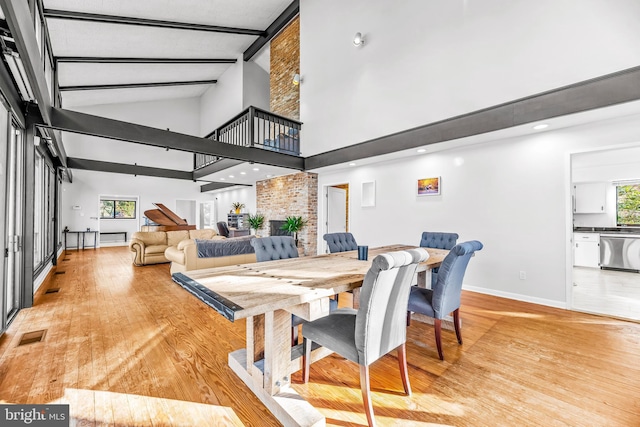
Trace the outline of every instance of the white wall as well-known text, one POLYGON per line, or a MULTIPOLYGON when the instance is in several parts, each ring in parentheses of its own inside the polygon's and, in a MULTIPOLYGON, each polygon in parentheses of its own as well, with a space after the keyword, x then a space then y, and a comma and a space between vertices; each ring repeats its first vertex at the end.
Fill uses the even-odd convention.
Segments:
POLYGON ((243 60, 241 55, 235 64, 232 64, 220 77, 215 84, 202 95, 200 99, 200 136, 205 136, 224 123, 243 111, 243 94, 242 90, 243 80, 243 60))
POLYGON ((253 61, 244 62, 243 69, 243 108, 247 108, 250 106, 254 106, 265 110, 270 111, 270 74, 253 61))
POLYGON ((301 120, 304 124, 304 153, 308 156, 491 106, 635 66, 640 65, 640 50, 636 47, 640 34, 640 3, 636 0, 543 0, 533 1, 487 0, 483 1, 413 0, 394 2, 355 0, 344 2, 336 0, 306 0, 300 4, 301 34, 301 73, 305 81, 301 86, 301 120), (362 32, 366 40, 365 46, 355 48, 352 43, 355 32, 362 32))
MULTIPOLYGON (((460 241, 478 239, 486 246, 471 262, 465 278, 465 288, 551 305, 565 307, 567 266, 570 259, 571 217, 570 189, 571 185, 570 153, 585 151, 603 145, 640 143, 640 114, 571 128, 500 140, 393 161, 369 165, 331 173, 319 172, 319 191, 323 191, 325 186, 346 182, 350 184, 349 228, 359 243, 375 246, 396 243, 418 245, 422 231, 448 231, 460 233, 460 241), (442 191, 440 196, 416 196, 417 179, 441 175, 442 191), (362 182, 376 180, 376 207, 360 207, 362 182), (519 271, 526 271, 527 280, 519 280, 519 271)), ((321 196, 318 204, 319 224, 325 223, 324 200, 321 196)), ((320 237, 317 245, 323 247, 320 237)))
POLYGON ((209 193, 200 193, 199 184, 189 181, 139 176, 135 177, 127 175, 79 170, 74 172, 74 183, 63 182, 62 189, 62 227, 68 226, 70 230, 98 229, 102 231, 127 231, 129 240, 132 233, 139 230, 144 223, 143 215, 145 210, 156 209, 153 203, 162 203, 172 210, 176 209, 176 200, 210 201, 214 198, 209 193), (99 214, 99 195, 128 196, 139 197, 138 214, 136 220, 102 220, 98 220, 99 214), (74 210, 72 206, 80 206, 79 210, 74 210))
POLYGON ((613 227, 617 226, 616 209, 616 188, 611 182, 621 180, 635 180, 640 179, 640 147, 629 148, 577 154, 572 156, 572 178, 574 183, 581 182, 606 182, 606 212, 602 214, 574 214, 574 225, 590 227, 613 227))
POLYGON ((214 192, 210 195, 216 200, 217 215, 218 221, 227 221, 227 215, 232 209, 232 203, 237 202, 244 203, 245 207, 242 211, 242 213, 247 213, 256 214, 256 193, 255 186, 249 187, 237 187, 230 190, 214 192))

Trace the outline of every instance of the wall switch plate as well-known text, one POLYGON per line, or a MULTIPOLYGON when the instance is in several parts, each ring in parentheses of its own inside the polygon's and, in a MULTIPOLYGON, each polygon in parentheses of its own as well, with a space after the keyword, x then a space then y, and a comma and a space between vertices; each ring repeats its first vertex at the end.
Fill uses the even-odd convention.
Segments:
POLYGON ((519 275, 520 280, 525 280, 527 278, 526 273, 525 271, 521 271, 520 270, 519 275))

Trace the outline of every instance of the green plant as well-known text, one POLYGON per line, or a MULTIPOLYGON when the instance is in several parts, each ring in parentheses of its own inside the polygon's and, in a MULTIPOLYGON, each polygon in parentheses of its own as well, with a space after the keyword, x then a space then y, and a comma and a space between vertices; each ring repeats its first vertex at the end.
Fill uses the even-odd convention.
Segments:
POLYGON ((281 229, 293 233, 294 239, 297 246, 298 240, 298 232, 307 224, 307 220, 302 218, 301 216, 290 216, 286 218, 284 223, 281 227, 281 229))
POLYGON ((264 215, 262 215, 258 213, 254 214, 256 215, 249 215, 247 220, 251 228, 257 231, 257 230, 262 228, 264 223, 265 218, 264 215))

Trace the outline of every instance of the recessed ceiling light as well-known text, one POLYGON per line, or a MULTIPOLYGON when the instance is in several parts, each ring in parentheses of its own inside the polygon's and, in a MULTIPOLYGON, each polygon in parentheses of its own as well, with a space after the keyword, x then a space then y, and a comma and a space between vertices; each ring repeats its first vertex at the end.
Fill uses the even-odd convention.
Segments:
POLYGON ((353 162, 352 162, 348 164, 350 165, 348 166, 354 166, 357 164, 353 162))
POLYGON ((241 175, 246 175, 246 172, 242 171, 244 172, 240 172, 241 175))
POLYGON ((257 168, 253 168, 253 171, 259 171, 260 169, 256 167, 257 168))
POLYGON ((234 175, 229 175, 230 178, 234 178, 234 175))
POLYGON ((533 126, 533 129, 536 130, 541 130, 547 128, 549 125, 545 123, 543 123, 533 126))
POLYGON ((273 177, 273 175, 269 174, 267 174, 266 177, 269 178, 273 177))
POLYGON ((220 178, 221 181, 224 181, 226 179, 224 178, 220 178))
POLYGON ((426 152, 426 149, 422 148, 417 150, 418 153, 422 153, 426 152))

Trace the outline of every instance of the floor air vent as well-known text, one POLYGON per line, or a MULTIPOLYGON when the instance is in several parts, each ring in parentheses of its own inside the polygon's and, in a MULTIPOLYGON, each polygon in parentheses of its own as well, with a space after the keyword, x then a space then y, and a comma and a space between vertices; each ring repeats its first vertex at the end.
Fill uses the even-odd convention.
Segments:
POLYGON ((18 345, 19 346, 20 346, 33 343, 40 342, 43 340, 46 334, 46 330, 37 330, 39 331, 34 331, 26 333, 23 334, 18 345))
POLYGON ((65 274, 65 271, 56 271, 55 273, 56 275, 65 274))
POLYGON ((46 290, 45 293, 48 294, 56 293, 60 291, 60 288, 50 288, 46 290))

